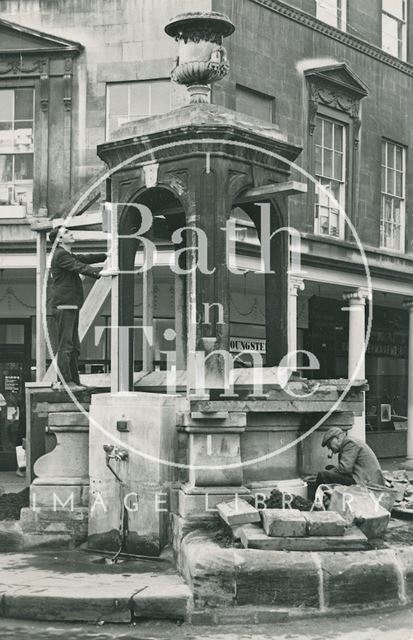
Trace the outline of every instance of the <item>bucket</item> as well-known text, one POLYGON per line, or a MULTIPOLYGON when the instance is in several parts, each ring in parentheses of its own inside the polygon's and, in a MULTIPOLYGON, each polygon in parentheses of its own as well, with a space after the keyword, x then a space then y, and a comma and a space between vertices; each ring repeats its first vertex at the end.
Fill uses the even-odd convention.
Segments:
POLYGON ((376 499, 382 507, 391 512, 400 492, 396 489, 374 484, 371 484, 366 487, 370 493, 374 494, 376 499))

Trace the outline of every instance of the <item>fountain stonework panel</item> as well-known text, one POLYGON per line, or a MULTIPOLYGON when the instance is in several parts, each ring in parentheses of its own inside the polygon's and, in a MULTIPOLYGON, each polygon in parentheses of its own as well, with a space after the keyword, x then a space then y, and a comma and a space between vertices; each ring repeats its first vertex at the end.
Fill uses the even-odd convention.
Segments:
POLYGON ((124 553, 151 555, 158 555, 167 541, 168 529, 168 508, 169 488, 177 476, 176 469, 168 464, 174 462, 177 457, 176 415, 180 412, 184 399, 175 396, 141 393, 124 393, 120 394, 103 394, 93 398, 90 413, 91 440, 89 473, 90 479, 88 548, 92 549, 117 552, 121 547, 124 553), (117 477, 111 472, 106 463, 105 446, 115 446, 109 462, 117 477), (128 455, 116 457, 116 449, 128 455), (128 429, 122 432, 117 427, 128 429))

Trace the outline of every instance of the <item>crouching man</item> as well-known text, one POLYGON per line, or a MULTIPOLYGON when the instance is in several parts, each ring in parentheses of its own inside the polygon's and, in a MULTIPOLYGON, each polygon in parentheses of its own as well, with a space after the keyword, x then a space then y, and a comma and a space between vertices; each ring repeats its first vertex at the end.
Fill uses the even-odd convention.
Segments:
POLYGON ((331 452, 330 457, 334 454, 338 454, 338 466, 328 465, 325 470, 320 472, 317 477, 317 487, 321 484, 360 485, 378 484, 383 486, 385 482, 379 462, 376 456, 370 447, 364 442, 347 434, 338 427, 332 427, 325 434, 321 445, 328 448, 331 452))

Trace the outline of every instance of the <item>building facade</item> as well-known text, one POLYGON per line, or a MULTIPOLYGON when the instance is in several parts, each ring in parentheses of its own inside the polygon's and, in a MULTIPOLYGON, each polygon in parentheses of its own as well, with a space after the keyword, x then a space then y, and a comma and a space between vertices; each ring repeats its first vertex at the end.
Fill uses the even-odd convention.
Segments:
MULTIPOLYGON (((405 455, 408 380, 409 300, 413 298, 413 226, 410 213, 413 194, 412 166, 409 160, 413 139, 413 52, 412 5, 405 0, 220 0, 84 0, 81 4, 72 0, 8 0, 0 4, 0 388, 6 403, 1 409, 0 464, 7 468, 22 419, 23 382, 35 378, 36 298, 36 234, 31 227, 36 220, 64 216, 105 168, 96 153, 96 146, 110 139, 121 124, 181 107, 188 101, 186 91, 169 80, 176 56, 175 44, 163 32, 168 19, 184 11, 220 11, 232 18, 237 30, 227 43, 231 69, 229 75, 212 89, 212 102, 274 124, 302 152, 293 170, 296 180, 308 182, 308 194, 290 198, 290 227, 299 232, 302 275, 291 280, 291 297, 297 309, 298 346, 317 355, 321 369, 303 374, 325 378, 348 377, 349 356, 361 347, 352 322, 355 307, 365 318, 365 327, 371 334, 364 367, 370 388, 366 398, 366 437, 381 457, 405 455), (369 301, 369 276, 373 293, 369 301)), ((234 209, 243 275, 231 275, 231 344, 235 353, 250 348, 265 354, 265 300, 263 275, 254 272, 259 265, 259 241, 250 219, 234 209)), ((170 239, 164 236, 164 261, 155 268, 154 297, 155 365, 163 367, 162 351, 169 348, 162 334, 172 324, 175 288, 166 260, 170 239)), ((108 331, 97 341, 95 327, 110 325, 110 303, 106 301, 83 343, 82 366, 84 373, 108 372, 111 364, 108 331)), ((77 233, 79 250, 101 250, 107 241, 103 232, 82 231, 77 233)), ((99 189, 84 201, 89 211, 99 211, 106 194, 99 189)), ((142 317, 142 283, 136 278, 135 313, 137 325, 142 317)), ((142 367, 142 347, 135 341, 135 369, 142 367)))

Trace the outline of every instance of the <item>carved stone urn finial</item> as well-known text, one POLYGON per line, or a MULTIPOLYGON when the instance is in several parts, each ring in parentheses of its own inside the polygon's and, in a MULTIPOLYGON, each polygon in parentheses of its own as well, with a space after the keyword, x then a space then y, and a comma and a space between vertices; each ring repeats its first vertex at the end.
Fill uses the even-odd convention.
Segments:
POLYGON ((179 43, 179 53, 176 66, 172 72, 172 79, 179 84, 186 85, 191 96, 191 103, 209 103, 211 90, 209 85, 225 77, 230 69, 226 50, 223 45, 223 39, 234 33, 235 27, 229 18, 223 14, 215 12, 193 12, 179 15, 171 20, 165 28, 166 33, 179 43))

